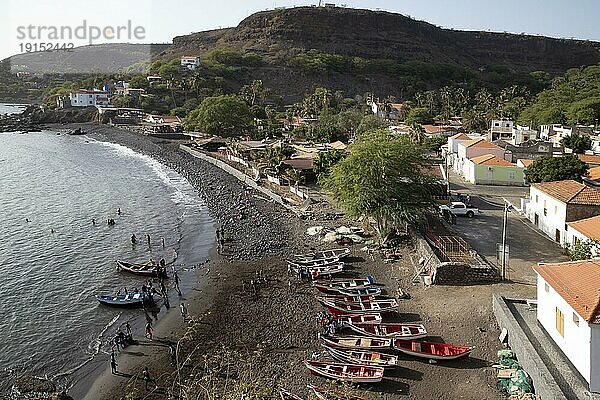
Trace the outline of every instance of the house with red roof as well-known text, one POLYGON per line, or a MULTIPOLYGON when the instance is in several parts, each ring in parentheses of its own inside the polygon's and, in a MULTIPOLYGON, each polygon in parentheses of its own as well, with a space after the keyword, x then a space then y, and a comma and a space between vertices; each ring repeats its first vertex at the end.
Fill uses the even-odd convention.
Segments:
POLYGON ((600 191, 573 180, 537 183, 532 184, 530 188, 529 202, 527 204, 527 214, 530 221, 551 238, 561 244, 567 241, 566 237, 567 223, 576 221, 600 215, 600 191))
POLYGON ((600 393, 600 259, 551 264, 539 264, 533 268, 537 275, 537 320, 552 339, 588 384, 591 392, 600 393))
POLYGON ((574 246, 580 243, 590 243, 591 251, 593 257, 600 256, 600 215, 593 217, 587 218, 572 222, 567 222, 567 229, 566 240, 569 245, 574 246))
POLYGON ((466 160, 463 170, 465 180, 474 184, 494 185, 505 186, 524 186, 525 182, 523 168, 520 167, 504 159, 492 154, 487 154, 475 157, 466 160))

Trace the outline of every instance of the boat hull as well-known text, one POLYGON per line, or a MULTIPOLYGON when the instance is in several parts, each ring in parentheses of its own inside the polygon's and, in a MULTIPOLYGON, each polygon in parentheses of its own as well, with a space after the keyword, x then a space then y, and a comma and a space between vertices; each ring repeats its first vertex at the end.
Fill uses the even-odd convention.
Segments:
POLYGON ((474 349, 472 346, 459 346, 439 343, 396 339, 394 342, 393 347, 396 351, 418 358, 431 359, 439 361, 446 361, 467 358, 474 349))
POLYGON ((339 381, 357 383, 376 383, 382 380, 384 373, 384 369, 379 367, 369 367, 350 364, 332 363, 328 363, 306 360, 304 363, 309 370, 314 374, 326 377, 327 378, 339 381))

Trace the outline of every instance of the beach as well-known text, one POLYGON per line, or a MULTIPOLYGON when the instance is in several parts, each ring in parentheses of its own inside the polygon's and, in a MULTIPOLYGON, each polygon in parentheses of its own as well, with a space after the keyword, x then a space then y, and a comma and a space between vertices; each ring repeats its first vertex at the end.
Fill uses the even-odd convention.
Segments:
MULTIPOLYGON (((91 137, 120 144, 152 157, 177 171, 199 190, 217 225, 223 228, 226 240, 222 254, 212 253, 211 261, 197 270, 199 285, 182 299, 188 306, 192 322, 184 322, 177 308, 172 308, 155 328, 153 342, 143 340, 141 331, 134 334, 141 344, 129 347, 117 357, 119 375, 112 375, 106 360, 105 371, 98 365, 97 376, 90 375, 84 384, 77 385, 70 393, 75 399, 168 398, 171 392, 184 398, 276 398, 281 387, 306 397, 308 391, 305 385, 339 386, 309 373, 302 361, 321 351, 317 334, 321 331, 315 316, 322 310, 315 298, 313 289, 288 274, 285 260, 289 255, 308 252, 313 248, 325 249, 333 246, 305 234, 307 227, 318 225, 336 227, 351 223, 343 218, 331 220, 334 208, 327 204, 317 205, 321 210, 308 219, 302 219, 244 187, 240 182, 220 169, 180 151, 177 145, 106 126, 89 124, 81 126, 91 137), (151 382, 147 392, 141 376, 146 365, 158 385, 157 390, 151 382), (171 365, 167 344, 177 344, 178 352, 177 365, 171 365), (267 278, 267 284, 257 285, 255 294, 249 283, 259 273, 267 278)), ((385 263, 377 253, 372 257, 358 245, 351 246, 349 274, 358 277, 370 274, 383 285, 389 296, 396 296, 399 288, 409 293, 412 298, 400 301, 398 321, 423 323, 434 338, 450 343, 477 346, 470 359, 434 364, 401 356, 400 367, 388 373, 381 383, 357 388, 341 387, 369 398, 438 399, 481 399, 500 398, 492 365, 501 346, 498 340, 499 333, 491 308, 491 295, 495 292, 513 293, 530 289, 518 285, 434 286, 427 288, 411 283, 414 267, 410 257, 414 252, 412 244, 406 241, 401 247, 402 257, 397 263, 385 263)))

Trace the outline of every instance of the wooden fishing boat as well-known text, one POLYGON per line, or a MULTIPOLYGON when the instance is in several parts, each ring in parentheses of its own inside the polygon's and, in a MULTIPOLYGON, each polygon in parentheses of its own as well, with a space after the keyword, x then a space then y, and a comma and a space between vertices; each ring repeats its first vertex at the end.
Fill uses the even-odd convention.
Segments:
POLYGON ((97 301, 104 305, 120 307, 142 307, 146 299, 145 293, 141 292, 132 292, 134 293, 123 294, 101 295, 96 296, 97 301))
POLYGON ((117 260, 116 262, 117 266, 117 270, 127 272, 136 275, 148 277, 158 277, 167 278, 166 269, 162 269, 158 266, 155 265, 131 263, 123 261, 117 260))
POLYGON ((293 263, 288 262, 289 264, 295 272, 302 269, 307 270, 310 272, 317 270, 334 269, 343 269, 343 268, 345 264, 344 262, 338 262, 326 264, 318 265, 317 264, 310 266, 307 265, 305 266, 293 263))
POLYGON ((376 383, 382 380, 384 373, 384 368, 378 367, 371 367, 352 364, 346 364, 340 363, 305 360, 304 362, 308 369, 314 374, 320 375, 335 380, 356 383, 376 383))
POLYGON ((309 260, 302 260, 290 259, 286 260, 287 263, 295 267, 300 266, 308 267, 326 265, 337 263, 341 261, 339 257, 332 257, 328 258, 309 260))
POLYGON ((330 347, 356 350, 360 349, 365 350, 390 350, 392 347, 392 339, 386 338, 373 338, 361 336, 345 336, 329 335, 321 334, 320 338, 324 344, 330 347))
POLYGON ((333 391, 324 388, 316 387, 312 385, 307 385, 307 387, 313 391, 319 400, 366 400, 365 398, 346 394, 341 392, 333 391))
POLYGON ((302 398, 286 390, 282 389, 279 390, 281 400, 303 400, 302 398))
POLYGON ((357 288, 338 289, 334 291, 340 295, 349 296, 381 296, 382 292, 381 288, 377 287, 367 287, 363 288, 355 289, 357 288))
POLYGON ((395 338, 407 340, 413 340, 422 338, 427 336, 427 332, 424 326, 420 324, 390 323, 373 324, 371 323, 352 323, 345 325, 358 334, 371 337, 390 338, 395 338))
POLYGON ((363 289, 372 285, 373 283, 373 278, 371 277, 366 279, 340 280, 333 280, 329 281, 325 280, 320 280, 313 282, 313 287, 323 292, 332 291, 343 289, 363 289))
POLYGON ((372 314, 368 314, 346 315, 341 315, 336 318, 337 322, 343 327, 347 327, 348 324, 379 324, 382 322, 382 318, 381 314, 374 313, 372 314))
POLYGON ((340 273, 344 271, 344 262, 339 263, 330 265, 331 266, 313 267, 307 268, 307 272, 314 278, 325 277, 340 273))
POLYGON ((333 295, 316 295, 317 300, 329 300, 346 303, 357 303, 373 301, 375 300, 375 296, 368 295, 360 296, 355 296, 333 295))
POLYGON ((319 260, 324 260, 336 258, 339 260, 344 258, 350 255, 350 248, 340 248, 338 249, 333 249, 315 252, 304 254, 294 255, 293 258, 298 262, 303 262, 319 260))
POLYGON ((440 343, 420 341, 395 339, 393 345, 394 349, 402 353, 421 358, 440 360, 453 360, 468 357, 470 353, 474 350, 474 346, 463 346, 440 343))
POLYGON ((388 300, 376 300, 368 302, 354 303, 347 303, 328 300, 319 300, 321 304, 327 308, 333 315, 354 314, 368 314, 375 313, 394 312, 397 310, 398 304, 395 299, 390 299, 388 300))
POLYGON ((398 366, 398 356, 384 353, 359 350, 350 350, 330 347, 323 344, 324 349, 335 359, 341 362, 360 365, 373 366, 387 368, 393 368, 398 366))

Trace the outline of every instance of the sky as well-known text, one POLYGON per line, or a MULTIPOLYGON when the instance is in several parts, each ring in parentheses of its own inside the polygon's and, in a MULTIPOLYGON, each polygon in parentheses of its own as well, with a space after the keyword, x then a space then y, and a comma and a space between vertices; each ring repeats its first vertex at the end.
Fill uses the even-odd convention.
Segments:
MULTIPOLYGON (((104 0, 100 2, 81 0, 0 0, 8 3, 0 17, 0 59, 35 48, 35 43, 46 42, 55 45, 86 45, 100 32, 100 37, 90 42, 95 43, 125 42, 132 43, 170 43, 174 37, 204 30, 235 26, 244 18, 257 11, 281 7, 318 4, 318 0, 311 1, 291 0, 225 0, 215 1, 193 0, 104 0), (55 36, 50 37, 52 27, 56 27, 55 36), (116 38, 117 30, 121 36, 116 38), (82 39, 75 37, 76 32, 82 39)), ((585 39, 600 41, 600 25, 596 21, 600 14, 600 1, 594 0, 360 0, 342 0, 335 4, 356 8, 377 9, 399 13, 446 28, 534 34, 555 37, 585 39)), ((324 0, 331 4, 335 0, 324 0)))

